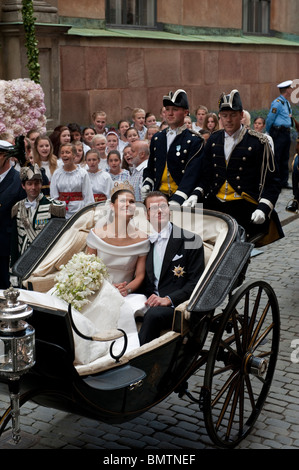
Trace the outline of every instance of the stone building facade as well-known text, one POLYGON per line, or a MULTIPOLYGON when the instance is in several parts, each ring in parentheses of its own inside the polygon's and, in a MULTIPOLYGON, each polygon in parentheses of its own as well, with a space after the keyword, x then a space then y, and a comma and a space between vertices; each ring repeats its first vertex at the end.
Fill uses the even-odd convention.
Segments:
MULTIPOLYGON (((153 11, 143 11, 147 24, 140 24, 141 12, 137 19, 135 9, 143 2, 128 0, 53 0, 43 1, 33 0, 36 22, 36 32, 40 54, 41 83, 45 92, 49 130, 61 123, 76 122, 84 126, 91 123, 91 114, 98 110, 106 110, 109 123, 115 123, 121 118, 130 119, 133 107, 140 107, 159 115, 163 95, 180 87, 188 91, 191 115, 199 104, 204 104, 211 110, 216 110, 220 94, 236 88, 241 92, 245 109, 251 110, 268 108, 277 93, 276 84, 287 79, 299 78, 299 0, 167 0, 148 0, 142 3, 149 9, 152 5, 153 11), (128 17, 118 15, 125 4, 134 18, 126 24, 120 24, 120 18, 124 23, 128 17)), ((0 0, 0 45, 2 50, 0 66, 1 78, 6 80, 28 76, 21 10, 22 0, 0 0)))

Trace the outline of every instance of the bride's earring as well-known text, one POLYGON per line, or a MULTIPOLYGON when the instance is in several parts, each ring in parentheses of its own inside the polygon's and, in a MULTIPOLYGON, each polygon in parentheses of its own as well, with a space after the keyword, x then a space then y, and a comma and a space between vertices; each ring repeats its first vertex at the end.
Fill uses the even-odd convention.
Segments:
POLYGON ((111 204, 109 215, 109 222, 112 222, 114 219, 114 208, 111 204))

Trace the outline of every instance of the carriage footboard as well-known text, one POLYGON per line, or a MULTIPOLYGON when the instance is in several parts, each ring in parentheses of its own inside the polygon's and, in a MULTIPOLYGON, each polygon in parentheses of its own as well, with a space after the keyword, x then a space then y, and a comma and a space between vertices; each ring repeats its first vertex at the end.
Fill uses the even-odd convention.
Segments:
POLYGON ((89 376, 83 379, 84 382, 91 387, 98 390, 114 390, 123 388, 131 386, 141 381, 146 377, 146 373, 140 369, 139 369, 128 364, 121 367, 103 372, 100 376, 89 376))

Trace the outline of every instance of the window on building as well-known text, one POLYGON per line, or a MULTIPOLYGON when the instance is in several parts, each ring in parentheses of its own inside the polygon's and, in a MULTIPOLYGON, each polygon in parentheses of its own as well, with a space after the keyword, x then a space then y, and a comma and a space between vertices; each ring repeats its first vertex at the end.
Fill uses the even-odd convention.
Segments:
POLYGON ((246 33, 269 34, 270 30, 270 20, 271 0, 243 0, 243 31, 246 33))
POLYGON ((152 28, 156 27, 156 0, 106 0, 106 23, 112 26, 128 26, 135 27, 152 28))

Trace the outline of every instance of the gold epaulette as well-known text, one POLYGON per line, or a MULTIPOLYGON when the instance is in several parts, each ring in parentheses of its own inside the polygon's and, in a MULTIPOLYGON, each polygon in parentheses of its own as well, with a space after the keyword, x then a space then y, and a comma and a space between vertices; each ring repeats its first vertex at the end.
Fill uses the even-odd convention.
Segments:
POLYGON ((265 144, 269 144, 269 141, 267 135, 263 133, 258 132, 253 129, 248 128, 248 133, 253 136, 257 137, 261 142, 261 143, 265 144))

